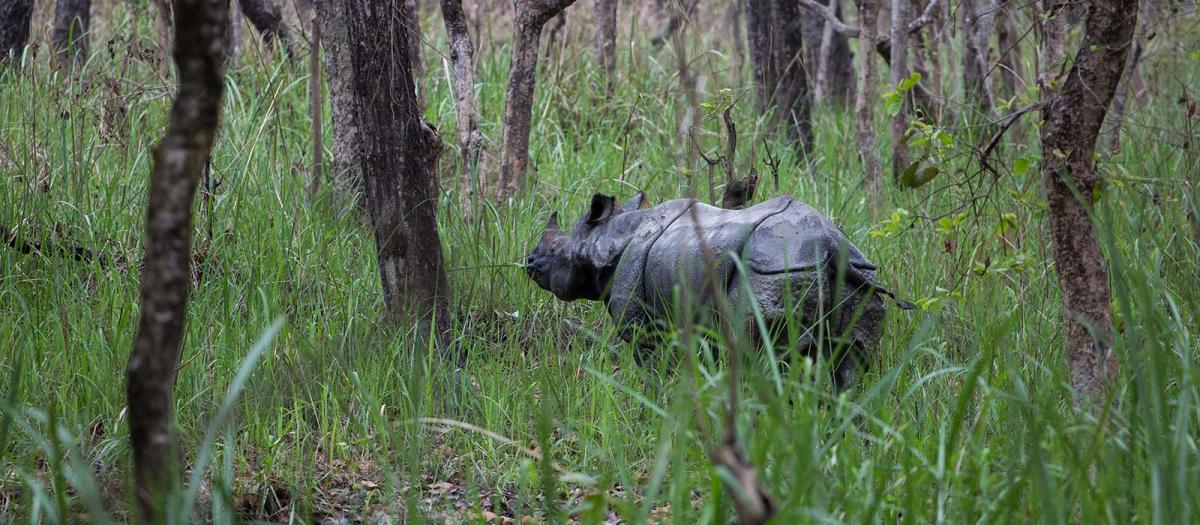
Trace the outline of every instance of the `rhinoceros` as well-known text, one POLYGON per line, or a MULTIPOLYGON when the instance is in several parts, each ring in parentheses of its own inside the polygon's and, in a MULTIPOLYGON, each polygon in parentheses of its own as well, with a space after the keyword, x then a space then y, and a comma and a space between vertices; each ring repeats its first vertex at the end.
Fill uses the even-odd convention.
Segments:
MULTIPOLYGON (((588 210, 568 234, 559 229, 556 213, 552 214, 524 268, 537 285, 565 301, 584 300, 604 301, 623 338, 631 341, 642 327, 671 318, 679 296, 688 296, 711 306, 713 299, 707 279, 712 277, 735 308, 749 308, 748 295, 756 302, 767 325, 778 334, 785 320, 798 318, 808 330, 794 342, 806 352, 819 351, 818 340, 827 348, 843 347, 833 378, 840 389, 853 381, 861 366, 878 350, 885 309, 883 295, 896 297, 877 282, 876 268, 829 219, 811 207, 789 196, 780 196, 741 210, 722 209, 691 199, 675 199, 647 208, 645 193, 639 193, 618 206, 614 197, 596 193, 588 210), (742 271, 730 255, 737 255, 742 271), (824 331, 814 328, 824 322, 824 331)), ((896 299, 901 308, 912 307, 896 299)))

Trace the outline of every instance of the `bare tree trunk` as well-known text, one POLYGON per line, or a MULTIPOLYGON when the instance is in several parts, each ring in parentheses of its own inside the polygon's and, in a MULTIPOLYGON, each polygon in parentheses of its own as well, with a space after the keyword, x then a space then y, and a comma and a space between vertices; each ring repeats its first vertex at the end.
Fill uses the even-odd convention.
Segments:
POLYGON ((189 21, 176 28, 175 60, 179 74, 179 89, 172 108, 168 129, 155 151, 149 190, 145 246, 141 276, 141 310, 139 324, 127 371, 127 405, 134 464, 136 494, 142 523, 165 523, 163 495, 179 477, 178 450, 173 425, 173 386, 184 334, 188 296, 191 283, 191 212, 195 191, 207 163, 217 130, 223 92, 229 10, 227 0, 175 0, 175 19, 189 21))
POLYGON ((316 0, 317 12, 316 21, 320 33, 330 98, 333 139, 332 180, 336 193, 344 197, 344 201, 353 201, 361 208, 366 205, 361 196, 363 190, 360 157, 358 146, 360 139, 359 123, 356 117, 355 99, 353 95, 353 73, 350 60, 350 50, 347 43, 347 22, 344 9, 339 6, 340 0, 316 0))
POLYGON ((404 0, 403 21, 407 29, 407 44, 416 93, 419 111, 427 106, 426 94, 424 87, 425 69, 422 57, 422 35, 419 22, 419 4, 417 0, 404 0))
POLYGON ((616 55, 617 10, 618 0, 593 0, 596 27, 594 32, 595 42, 595 52, 596 60, 604 72, 606 89, 611 87, 615 75, 616 55))
POLYGON ((52 36, 53 43, 56 51, 56 59, 58 67, 78 71, 82 66, 87 57, 88 41, 87 33, 90 23, 90 0, 56 0, 52 36))
MULTIPOLYGON (((441 8, 444 22, 450 43, 450 58, 454 72, 457 139, 463 161, 460 176, 461 194, 466 202, 473 203, 476 191, 483 193, 486 187, 486 178, 479 168, 479 159, 484 147, 484 135, 478 130, 480 118, 475 102, 475 75, 473 62, 474 50, 461 0, 441 0, 441 8), (472 180, 474 174, 478 174, 477 182, 472 180)), ((469 214, 472 210, 467 206, 466 210, 469 214)))
POLYGON ((283 46, 289 58, 294 57, 294 52, 287 27, 283 20, 280 6, 271 0, 237 0, 241 6, 242 12, 260 34, 267 45, 274 45, 277 41, 283 46))
POLYGON ((1093 155, 1099 132, 1125 66, 1137 18, 1136 2, 1117 0, 1094 0, 1088 9, 1083 38, 1061 91, 1045 91, 1044 121, 1041 131, 1043 180, 1047 193, 1053 254, 1062 297, 1069 373, 1077 405, 1098 403, 1103 397, 1106 384, 1117 372, 1116 356, 1111 351, 1111 302, 1106 264, 1095 227, 1089 215, 1094 192, 1100 181, 1095 171, 1093 155))
MULTIPOLYGON (((847 107, 855 98, 855 73, 853 65, 853 55, 846 35, 834 30, 833 24, 824 20, 818 56, 816 81, 814 82, 817 100, 828 101, 839 107, 847 107)), ((828 0, 837 18, 842 21, 842 0, 828 0)))
POLYGON ((733 67, 733 72, 734 86, 740 86, 742 82, 746 55, 745 42, 743 35, 743 27, 742 16, 745 6, 745 0, 734 0, 730 2, 729 11, 727 17, 730 24, 731 37, 734 46, 733 67))
POLYGON ((529 153, 528 149, 532 107, 536 77, 540 32, 545 23, 572 4, 576 0, 515 0, 516 19, 514 27, 513 50, 503 120, 504 120, 498 186, 501 198, 510 199, 525 187, 525 177, 529 153))
MULTIPOLYGON (((654 48, 658 48, 670 41, 676 32, 693 12, 699 0, 671 0, 672 5, 671 12, 665 25, 651 38, 651 43, 654 48)), ((660 0, 657 2, 660 12, 664 6, 664 2, 660 0)))
POLYGON ((33 7, 33 0, 5 0, 0 6, 0 63, 7 60, 9 56, 19 56, 29 39, 33 7))
MULTIPOLYGON (((909 35, 907 25, 910 18, 909 11, 910 0, 891 0, 892 8, 890 30, 891 47, 890 52, 891 82, 893 89, 909 76, 908 59, 909 35)), ((905 136, 909 125, 909 111, 911 107, 911 98, 906 95, 896 115, 892 116, 890 123, 892 154, 892 179, 898 183, 900 175, 910 162, 909 153, 905 136)))
POLYGON ((997 0, 965 0, 962 5, 964 9, 964 29, 963 33, 964 47, 963 59, 964 99, 964 108, 971 121, 979 121, 986 120, 995 106, 992 93, 989 71, 989 40, 993 28, 997 6, 997 0), (973 101, 977 110, 971 112, 968 108, 973 101))
POLYGON ((427 152, 440 147, 419 119, 408 47, 410 28, 406 23, 402 0, 380 0, 375 2, 329 2, 344 11, 341 16, 347 23, 345 44, 349 49, 354 115, 361 127, 359 147, 368 209, 373 224, 385 306, 396 322, 415 321, 434 331, 440 343, 446 344, 449 324, 448 287, 436 221, 436 205, 427 152))
POLYGON ((160 74, 169 75, 169 58, 168 54, 172 48, 172 29, 173 25, 172 6, 172 0, 150 0, 155 10, 155 21, 157 32, 157 43, 159 54, 159 64, 160 74))
POLYGON ((810 113, 811 100, 806 71, 803 64, 803 23, 799 3, 787 0, 748 0, 748 32, 750 52, 759 95, 760 107, 765 111, 775 110, 776 119, 786 119, 793 139, 805 154, 811 151, 813 141, 810 113))
POLYGON ((320 27, 317 21, 314 5, 307 8, 311 13, 309 43, 309 101, 312 142, 312 170, 309 191, 310 197, 314 197, 319 193, 321 181, 324 177, 323 100, 324 100, 320 57, 321 53, 320 42, 321 42, 320 27))
POLYGON ((1125 118, 1127 103, 1127 99, 1131 86, 1135 84, 1135 80, 1139 69, 1143 47, 1140 41, 1134 39, 1131 51, 1128 55, 1122 77, 1116 89, 1112 106, 1111 127, 1109 136, 1108 153, 1116 153, 1120 151, 1121 128, 1125 118))
POLYGON ((1022 66, 1020 43, 1017 37, 1017 31, 1016 18, 1018 14, 1014 9, 1013 3, 1009 0, 1000 9, 996 26, 998 41, 999 57, 997 66, 1002 80, 1002 87, 999 91, 1001 97, 1007 99, 1012 98, 1023 90, 1021 70, 1022 66))
POLYGON ((877 216, 882 206, 882 191, 881 166, 876 147, 873 108, 877 99, 876 88, 878 72, 876 54, 874 49, 878 20, 878 0, 860 0, 858 7, 861 31, 858 41, 860 64, 858 88, 855 100, 856 124, 856 142, 859 155, 864 167, 864 183, 873 217, 877 216))

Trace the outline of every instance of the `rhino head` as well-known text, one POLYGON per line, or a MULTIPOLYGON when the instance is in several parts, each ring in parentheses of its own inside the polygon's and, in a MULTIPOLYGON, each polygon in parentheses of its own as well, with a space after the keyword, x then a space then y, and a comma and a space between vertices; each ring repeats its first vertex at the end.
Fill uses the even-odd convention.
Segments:
POLYGON ((525 267, 527 275, 541 288, 551 292, 561 300, 572 301, 580 299, 599 300, 604 297, 622 252, 642 219, 638 212, 643 206, 646 196, 640 192, 626 202, 618 206, 614 197, 601 194, 594 195, 589 209, 577 222, 569 233, 562 231, 558 224, 557 213, 552 214, 541 235, 539 242, 527 259, 525 267))

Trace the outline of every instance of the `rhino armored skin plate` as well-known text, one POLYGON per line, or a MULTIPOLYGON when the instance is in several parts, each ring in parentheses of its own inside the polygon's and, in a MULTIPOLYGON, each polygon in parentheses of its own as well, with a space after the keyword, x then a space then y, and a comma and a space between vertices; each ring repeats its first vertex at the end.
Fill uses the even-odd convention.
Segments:
MULTIPOLYGON (((556 216, 552 218, 525 269, 538 285, 565 300, 585 299, 604 300, 624 339, 631 340, 641 327, 669 319, 681 293, 705 306, 714 303, 706 279, 712 276, 736 308, 750 309, 753 299, 769 327, 779 327, 784 320, 798 316, 806 328, 825 322, 824 340, 843 343, 847 350, 839 358, 834 379, 840 388, 852 381, 859 367, 878 351, 885 309, 882 295, 894 296, 877 282, 876 268, 826 216, 790 196, 780 196, 742 210, 725 210, 690 199, 676 199, 643 210, 644 194, 639 194, 617 208, 611 196, 595 195, 590 211, 581 218, 569 235, 558 229, 556 216), (739 275, 734 256, 741 260, 745 275, 739 275)), ((816 349, 819 330, 813 328, 800 337, 796 345, 809 352, 816 349)), ((902 309, 912 306, 897 300, 902 309)))

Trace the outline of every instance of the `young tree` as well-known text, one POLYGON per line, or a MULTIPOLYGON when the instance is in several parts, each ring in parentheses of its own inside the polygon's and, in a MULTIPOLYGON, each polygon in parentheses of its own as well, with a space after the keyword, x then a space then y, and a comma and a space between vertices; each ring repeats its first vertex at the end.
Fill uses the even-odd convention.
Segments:
POLYGON ((441 148, 434 135, 429 137, 419 117, 408 46, 410 27, 406 24, 402 0, 378 0, 370 2, 330 2, 343 13, 339 18, 347 22, 345 35, 350 59, 349 68, 355 120, 359 123, 359 151, 368 211, 373 226, 385 305, 396 322, 414 321, 426 328, 433 329, 439 341, 445 344, 449 326, 448 287, 436 221, 436 207, 429 155, 441 148))
POLYGON ((596 26, 595 31, 595 50, 596 60, 603 70, 605 77, 605 88, 611 87, 615 73, 616 59, 617 10, 618 4, 617 0, 593 0, 596 26))
POLYGON ((812 131, 810 115, 811 98, 808 85, 807 73, 803 62, 803 19, 800 15, 800 3, 792 0, 748 0, 748 44, 754 76, 758 91, 760 108, 764 111, 774 110, 777 117, 787 120, 794 142, 806 153, 812 150, 812 131))
POLYGON ((87 49, 87 33, 90 22, 90 0, 56 0, 52 34, 52 38, 56 53, 57 66, 77 71, 86 59, 87 49))
POLYGON ((864 183, 872 213, 877 214, 881 206, 882 193, 881 186, 881 166, 876 147, 873 109, 876 102, 877 64, 875 45, 878 18, 879 0, 860 0, 858 8, 861 31, 858 39, 860 65, 858 87, 855 100, 856 126, 855 138, 859 156, 864 166, 864 183))
POLYGON ((29 38, 33 7, 33 0, 6 0, 0 3, 0 61, 5 61, 10 55, 20 55, 29 38))
MULTIPOLYGON (((1043 182, 1047 194, 1053 255, 1061 291, 1066 338, 1068 369, 1077 404, 1096 403, 1102 399, 1106 382, 1115 375, 1117 368, 1116 356, 1111 352, 1111 299, 1105 260, 1095 226, 1090 215, 1099 180, 1094 164, 1095 146, 1099 132, 1125 66, 1138 14, 1136 2, 1117 0, 1094 0, 1088 9, 1083 37, 1070 70, 1060 90, 1044 90, 1041 136, 1043 182)), ((1051 13, 1056 17, 1066 13, 1051 13)))
POLYGON ((174 0, 175 20, 187 20, 176 28, 174 56, 178 71, 179 87, 171 112, 168 128, 155 152, 149 188, 145 243, 141 276, 141 307, 139 324, 127 370, 127 406, 134 465, 136 497, 142 522, 164 523, 163 497, 169 484, 179 476, 178 453, 173 425, 173 386, 184 334, 188 296, 191 285, 191 258, 192 208, 195 191, 207 163, 217 131, 223 91, 229 16, 227 0, 174 0))
MULTIPOLYGON (((845 107, 854 99, 855 85, 853 62, 853 56, 847 36, 842 32, 836 31, 831 20, 821 19, 821 31, 816 61, 817 71, 814 83, 816 99, 822 101, 829 101, 840 107, 845 107)), ((842 0, 830 0, 826 7, 831 8, 834 18, 842 19, 842 0)))
MULTIPOLYGON (((891 0, 890 51, 891 84, 893 89, 910 76, 908 65, 909 31, 908 26, 910 1, 906 0, 891 0)), ((899 106, 899 110, 892 117, 890 122, 892 153, 892 173, 894 181, 899 181, 900 175, 910 163, 909 152, 905 136, 909 125, 910 96, 905 95, 899 106)))
POLYGON ((351 68, 345 12, 340 5, 340 0, 316 0, 316 22, 320 34, 329 92, 333 137, 331 179, 336 192, 348 202, 352 199, 361 207, 365 204, 359 196, 363 190, 358 143, 360 132, 355 113, 353 90, 353 72, 351 68))
POLYGON ((501 198, 508 199, 524 188, 529 153, 528 148, 531 123, 531 115, 536 76, 540 33, 545 23, 572 4, 576 0, 514 0, 515 14, 513 52, 509 74, 508 89, 504 110, 498 186, 501 198))
POLYGON ((461 195, 468 199, 473 196, 476 188, 482 191, 486 180, 478 170, 479 158, 484 148, 484 135, 478 130, 480 118, 475 102, 474 46, 470 36, 467 19, 463 9, 461 0, 441 0, 441 11, 449 40, 451 64, 454 72, 454 94, 455 98, 457 139, 462 159, 460 178, 461 195), (477 183, 471 179, 475 173, 480 173, 477 183))
POLYGON ((964 10, 963 59, 964 105, 975 104, 975 110, 964 113, 974 121, 986 120, 994 106, 989 72, 990 68, 989 57, 989 40, 993 28, 998 4, 997 0, 966 0, 962 5, 964 10))

